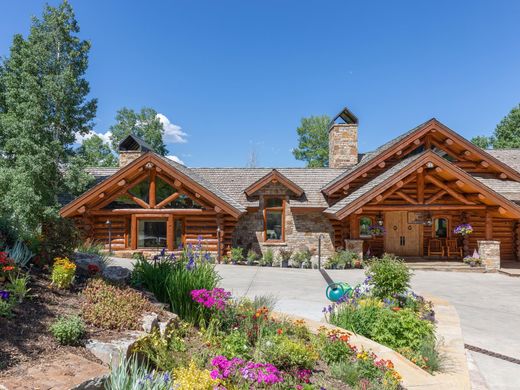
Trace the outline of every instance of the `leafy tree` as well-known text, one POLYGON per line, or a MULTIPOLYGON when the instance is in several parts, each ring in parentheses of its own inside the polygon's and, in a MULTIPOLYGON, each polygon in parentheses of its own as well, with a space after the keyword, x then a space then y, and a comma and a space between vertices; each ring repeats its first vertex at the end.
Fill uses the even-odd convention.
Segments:
POLYGON ((326 115, 320 116, 313 116, 301 119, 300 127, 297 128, 297 132, 299 139, 299 143, 297 148, 293 149, 293 154, 296 159, 306 161, 308 167, 327 167, 329 158, 328 126, 330 122, 330 118, 326 115))
POLYGON ((57 7, 46 6, 41 19, 33 18, 29 34, 26 40, 20 35, 14 35, 9 57, 4 61, 0 75, 0 106, 0 174, 0 211, 9 217, 13 225, 22 233, 32 234, 48 216, 55 214, 58 205, 57 195, 63 188, 63 168, 70 158, 72 145, 77 133, 86 134, 92 126, 92 121, 95 116, 97 103, 95 99, 87 100, 90 85, 84 78, 88 63, 89 42, 78 39, 79 28, 70 4, 65 1, 57 7))
POLYGON ((520 148, 520 104, 513 108, 501 121, 496 127, 492 136, 490 137, 480 136, 472 138, 472 142, 478 146, 483 147, 489 147, 491 146, 495 149, 520 148))
POLYGON ((164 127, 157 115, 158 113, 154 109, 145 107, 138 112, 125 107, 117 111, 116 118, 117 123, 109 128, 112 133, 111 139, 113 149, 117 150, 120 142, 128 135, 132 134, 142 139, 152 147, 156 153, 165 156, 168 152, 163 140, 164 131, 164 127))
POLYGON ((84 139, 77 152, 78 156, 82 158, 87 166, 106 167, 113 167, 117 166, 117 160, 109 146, 100 136, 95 134, 88 138, 84 139))
POLYGON ((87 172, 85 168, 91 166, 81 155, 77 155, 69 159, 64 175, 64 187, 67 191, 62 191, 74 196, 79 196, 89 188, 94 183, 95 179, 92 175, 87 172))

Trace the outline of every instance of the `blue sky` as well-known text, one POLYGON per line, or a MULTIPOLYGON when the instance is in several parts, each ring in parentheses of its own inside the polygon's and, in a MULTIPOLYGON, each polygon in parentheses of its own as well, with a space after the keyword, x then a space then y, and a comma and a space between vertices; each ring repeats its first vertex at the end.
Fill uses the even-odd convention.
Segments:
MULTIPOLYGON (((286 0, 128 1, 71 0, 81 27, 81 37, 92 41, 88 78, 93 96, 100 99, 95 131, 103 133, 113 124, 115 112, 122 106, 138 109, 150 105, 187 133, 186 143, 168 143, 169 151, 190 166, 245 166, 251 150, 255 148, 260 166, 302 166, 289 151, 297 145, 296 128, 303 116, 335 113, 347 105, 360 119, 360 151, 367 151, 434 116, 466 137, 490 133, 501 118, 520 102, 520 1, 290 1, 286 0)), ((27 33, 31 15, 40 15, 45 2, 32 0, 14 1, 1 0, 0 5, 0 55, 7 56, 13 33, 27 33)))

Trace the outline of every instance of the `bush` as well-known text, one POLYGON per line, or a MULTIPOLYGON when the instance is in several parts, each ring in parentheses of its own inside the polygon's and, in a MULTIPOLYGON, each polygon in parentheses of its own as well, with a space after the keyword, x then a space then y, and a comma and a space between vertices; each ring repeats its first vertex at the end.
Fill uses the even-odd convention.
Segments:
POLYGON ((388 309, 382 309, 376 319, 372 331, 372 339, 393 349, 405 348, 409 348, 415 351, 420 351, 421 347, 426 343, 433 343, 435 339, 433 324, 418 317, 416 313, 409 309, 403 309, 396 311, 388 309))
POLYGON ((233 331, 222 339, 220 348, 218 353, 230 359, 237 357, 244 359, 249 359, 251 356, 250 352, 251 348, 249 344, 248 338, 242 333, 237 330, 233 331))
POLYGON ((373 286, 373 294, 382 299, 395 296, 395 295, 404 293, 410 286, 411 272, 401 259, 389 254, 384 254, 382 258, 374 258, 370 260, 368 269, 365 273, 369 279, 369 284, 373 286))
POLYGON ((80 240, 80 234, 73 221, 69 219, 58 217, 48 218, 43 224, 40 246, 40 251, 41 261, 44 263, 49 263, 53 259, 59 257, 71 257, 80 240))
POLYGON ((232 248, 229 254, 229 259, 230 257, 231 262, 237 263, 243 261, 244 258, 243 253, 243 249, 239 247, 234 247, 236 248, 232 248))
POLYGON ((24 275, 19 274, 16 276, 11 278, 9 284, 7 288, 12 294, 13 299, 18 303, 22 303, 25 298, 30 290, 27 286, 29 281, 29 275, 24 275))
POLYGON ((302 342, 291 339, 284 335, 278 335, 271 337, 267 337, 261 340, 257 348, 258 360, 269 362, 281 369, 312 369, 319 357, 319 356, 313 347, 302 342))
POLYGON ((310 251, 308 250, 301 250, 295 252, 292 257, 292 263, 293 267, 300 268, 301 268, 302 264, 310 262, 312 256, 310 251))
POLYGON ((12 311, 14 304, 12 300, 8 298, 9 299, 2 299, 0 296, 0 317, 3 317, 10 318, 13 316, 12 311))
POLYGON ((247 254, 247 265, 253 265, 256 260, 257 262, 258 257, 259 257, 257 253, 253 250, 249 250, 247 254))
POLYGON ((342 304, 337 307, 336 311, 330 312, 329 322, 344 329, 350 330, 365 337, 372 338, 374 333, 374 324, 380 315, 383 305, 382 303, 374 299, 364 299, 359 301, 360 305, 352 304, 342 304))
POLYGON ((98 258, 98 260, 101 264, 102 269, 104 269, 112 263, 110 258, 105 251, 105 247, 103 243, 96 242, 90 239, 86 239, 88 240, 83 241, 77 246, 76 251, 77 252, 85 254, 96 255, 98 258))
POLYGON ((260 261, 260 265, 264 266, 271 265, 273 264, 274 258, 274 253, 272 249, 270 248, 268 248, 263 255, 263 256, 260 261))
MULTIPOLYGON (((278 253, 278 254, 282 261, 286 262, 290 261, 291 258, 293 254, 293 251, 289 249, 280 249, 278 253)), ((270 250, 269 248, 268 250, 270 250)))
POLYGON ((18 267, 26 267, 31 259, 34 257, 34 254, 24 242, 18 239, 13 246, 6 249, 6 251, 11 259, 13 259, 15 263, 18 267))
POLYGON ((52 284, 57 287, 61 289, 65 289, 70 287, 73 282, 75 275, 76 269, 76 265, 67 258, 56 258, 53 265, 52 270, 51 276, 52 284))
POLYGON ((55 322, 50 326, 50 330, 53 335, 56 339, 61 345, 79 345, 81 340, 85 333, 85 327, 83 321, 78 316, 72 315, 74 316, 61 317, 55 322))
POLYGON ((138 292, 130 288, 122 288, 111 285, 100 279, 92 279, 82 293, 86 301, 82 308, 83 318, 89 323, 104 329, 115 329, 119 330, 132 329, 138 329, 140 325, 140 318, 145 311, 150 311, 153 309, 151 304, 138 292))
POLYGON ((181 319, 197 324, 208 320, 208 313, 200 310, 200 305, 192 300, 190 291, 205 289, 210 290, 216 287, 220 279, 208 253, 202 251, 202 245, 198 245, 194 250, 191 246, 185 247, 178 258, 173 257, 163 258, 153 264, 142 258, 137 261, 132 276, 134 282, 138 281, 144 287, 153 293, 158 300, 169 304, 172 311, 179 315, 181 319))

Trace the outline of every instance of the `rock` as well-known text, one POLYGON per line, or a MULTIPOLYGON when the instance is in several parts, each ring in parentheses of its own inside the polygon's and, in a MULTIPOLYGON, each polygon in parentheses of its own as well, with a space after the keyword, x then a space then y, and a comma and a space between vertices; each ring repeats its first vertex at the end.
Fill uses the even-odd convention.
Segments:
POLYGON ((130 352, 132 347, 139 338, 145 334, 142 332, 133 332, 125 334, 122 338, 106 342, 93 339, 87 342, 86 347, 90 352, 104 363, 108 365, 118 365, 121 356, 125 357, 125 358, 130 356, 130 352))
POLYGON ((78 268, 85 272, 90 273, 87 267, 91 264, 96 265, 102 271, 105 265, 100 256, 94 254, 82 253, 74 253, 74 261, 78 268))
POLYGON ((109 374, 108 374, 101 376, 90 379, 70 389, 73 390, 104 390, 105 386, 104 385, 109 376, 109 374))
POLYGON ((142 325, 142 329, 147 333, 152 333, 152 331, 160 329, 159 328, 158 315, 155 313, 145 313, 142 317, 141 321, 142 325))
POLYGON ((167 318, 163 321, 159 322, 159 327, 160 333, 163 337, 165 334, 169 329, 178 327, 180 322, 180 318, 176 314, 169 312, 165 312, 164 316, 167 318))
POLYGON ((102 275, 105 279, 111 282, 118 284, 125 284, 130 278, 131 272, 129 269, 119 266, 108 266, 103 270, 102 275))

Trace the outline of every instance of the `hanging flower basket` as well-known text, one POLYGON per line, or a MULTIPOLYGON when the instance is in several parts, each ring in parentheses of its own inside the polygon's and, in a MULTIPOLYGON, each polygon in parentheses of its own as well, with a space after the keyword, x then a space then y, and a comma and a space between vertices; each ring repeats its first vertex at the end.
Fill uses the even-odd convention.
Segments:
POLYGON ((377 225, 373 225, 369 226, 368 230, 371 235, 374 236, 383 236, 386 232, 384 226, 383 226, 376 224, 377 225))
POLYGON ((464 224, 458 225, 454 230, 454 234, 459 234, 463 236, 467 236, 473 233, 473 228, 470 224, 466 223, 464 224))

